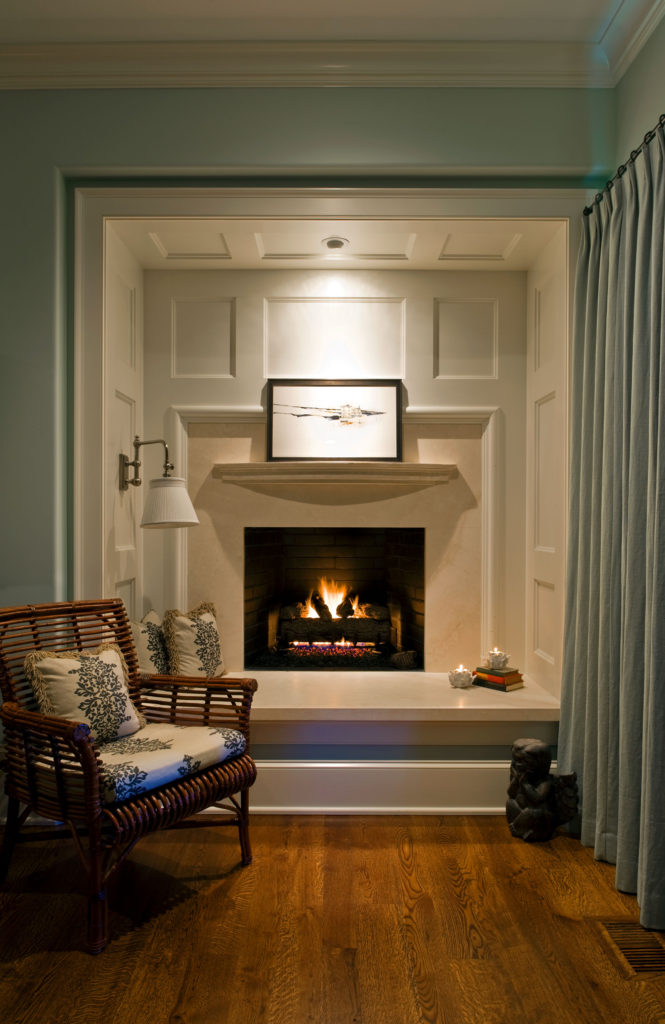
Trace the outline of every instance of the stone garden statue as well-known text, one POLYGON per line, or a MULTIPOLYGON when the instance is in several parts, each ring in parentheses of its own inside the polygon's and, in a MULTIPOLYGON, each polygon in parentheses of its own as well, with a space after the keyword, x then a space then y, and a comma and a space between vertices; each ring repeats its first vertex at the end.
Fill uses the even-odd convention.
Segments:
POLYGON ((550 774, 551 756, 548 744, 536 739, 517 739, 512 745, 512 756, 506 813, 510 830, 513 835, 526 841, 545 841, 551 838, 557 827, 571 821, 577 812, 578 796, 576 773, 558 776, 550 774))

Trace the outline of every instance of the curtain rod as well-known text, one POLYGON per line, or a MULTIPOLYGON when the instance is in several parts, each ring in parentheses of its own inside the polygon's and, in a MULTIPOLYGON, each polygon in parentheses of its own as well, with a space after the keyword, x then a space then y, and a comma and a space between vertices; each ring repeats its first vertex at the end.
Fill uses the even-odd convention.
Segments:
POLYGON ((657 125, 652 129, 646 133, 642 142, 637 148, 631 151, 629 158, 625 163, 619 166, 613 178, 606 183, 602 191, 596 194, 591 204, 583 209, 584 215, 587 216, 591 214, 593 207, 602 201, 604 193, 612 189, 615 181, 621 178, 627 169, 628 165, 634 162, 645 147, 654 138, 659 127, 665 125, 665 113, 660 115, 657 125))

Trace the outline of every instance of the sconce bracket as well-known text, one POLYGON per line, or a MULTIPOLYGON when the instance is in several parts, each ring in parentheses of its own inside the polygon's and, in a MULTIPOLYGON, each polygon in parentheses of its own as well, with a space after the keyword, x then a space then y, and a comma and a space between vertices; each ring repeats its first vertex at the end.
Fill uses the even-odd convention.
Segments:
POLYGON ((140 486, 142 482, 139 475, 141 463, 138 457, 140 447, 153 444, 163 444, 165 454, 162 476, 168 478, 170 473, 175 468, 169 460, 168 447, 164 439, 159 439, 144 441, 140 441, 137 434, 133 440, 134 454, 134 459, 130 460, 128 456, 121 453, 119 457, 119 487, 121 491, 127 490, 130 484, 134 486, 140 486), (128 475, 131 466, 133 470, 133 476, 128 475))

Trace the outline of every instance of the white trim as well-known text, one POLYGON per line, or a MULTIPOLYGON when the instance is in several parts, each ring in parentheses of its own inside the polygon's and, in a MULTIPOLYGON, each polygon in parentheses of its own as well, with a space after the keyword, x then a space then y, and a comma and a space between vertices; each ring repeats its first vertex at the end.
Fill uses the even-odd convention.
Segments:
POLYGON ((73 515, 73 586, 75 598, 91 598, 103 594, 103 561, 105 544, 102 522, 104 445, 103 440, 105 340, 104 336, 105 298, 105 218, 96 216, 88 216, 88 198, 78 190, 75 201, 74 390, 73 515))
MULTIPOLYGON (((3 47, 0 57, 0 89, 177 88, 264 87, 387 87, 612 88, 613 82, 605 50, 597 44, 517 41, 318 41, 252 41, 10 44, 3 47)), ((642 43, 646 40, 654 19, 644 27, 642 43)))
POLYGON ((611 21, 599 42, 606 56, 610 74, 610 82, 613 87, 619 82, 657 27, 665 12, 665 0, 644 0, 637 4, 624 3, 619 5, 616 15, 611 21))
POLYGON ((328 463, 324 461, 244 463, 213 464, 212 477, 239 485, 260 484, 312 484, 321 485, 384 484, 418 489, 447 483, 457 475, 457 466, 450 464, 430 464, 399 462, 368 462, 328 463))
POLYGON ((402 814, 504 814, 510 766, 509 761, 344 761, 340 762, 259 760, 257 780, 249 794, 252 813, 279 813, 302 814, 327 813, 402 814))
POLYGON ((497 565, 497 538, 499 534, 499 524, 497 518, 500 512, 497 490, 497 472, 499 435, 498 430, 498 419, 499 407, 450 407, 446 409, 436 409, 421 407, 407 407, 403 421, 410 424, 425 423, 456 423, 479 424, 483 429, 482 440, 481 527, 481 651, 492 649, 500 632, 498 618, 498 589, 499 575, 497 565))
MULTIPOLYGON (((81 598, 98 596, 102 591, 101 553, 105 544, 101 523, 102 451, 102 398, 104 237, 105 221, 116 217, 181 215, 238 217, 263 216, 280 218, 381 217, 386 219, 421 218, 564 219, 575 217, 590 194, 580 189, 390 188, 339 189, 321 188, 266 188, 249 184, 245 187, 94 187, 75 190, 75 262, 74 515, 74 597, 81 598)), ((239 422, 262 422, 266 416, 261 406, 211 407, 189 405, 173 408, 169 431, 170 445, 181 444, 174 452, 182 468, 186 457, 186 423, 210 419, 211 412, 239 422)), ((459 422, 479 422, 478 417, 491 417, 484 431, 485 489, 495 487, 497 431, 493 409, 410 409, 406 413, 406 423, 414 416, 455 419, 459 422)), ((176 546, 178 565, 171 588, 178 597, 173 607, 186 604, 186 540, 181 531, 169 531, 177 535, 165 541, 176 546)), ((483 649, 493 646, 493 617, 488 607, 483 612, 483 649)), ((485 551, 496 551, 492 533, 497 527, 489 520, 483 524, 485 551)), ((491 563, 488 581, 490 588, 495 586, 496 575, 491 563)))
MULTIPOLYGON (((497 538, 499 534, 496 471, 498 456, 498 431, 497 426, 499 407, 455 407, 443 408, 407 407, 403 419, 405 424, 430 423, 464 423, 482 425, 481 548, 481 650, 491 649, 500 632, 498 620, 498 602, 497 538)), ((241 407, 172 406, 168 412, 168 421, 173 424, 168 435, 174 439, 179 465, 186 480, 186 458, 189 422, 220 422, 228 420, 236 422, 262 422, 266 416, 241 407)), ((175 607, 185 607, 187 603, 187 531, 172 531, 173 557, 167 561, 174 566, 174 576, 170 587, 167 581, 167 593, 171 593, 176 601, 175 607)), ((248 477, 252 467, 239 464, 235 473, 248 477)), ((220 466, 213 469, 213 476, 222 476, 225 470, 232 472, 233 467, 220 466)), ((268 464, 257 464, 256 469, 260 476, 267 475, 268 464)), ((325 465, 318 470, 321 479, 325 479, 325 465)), ((449 471, 451 467, 440 466, 440 472, 449 471)), ((363 471, 357 466, 353 472, 363 471)), ((399 471, 406 464, 400 464, 399 471)))

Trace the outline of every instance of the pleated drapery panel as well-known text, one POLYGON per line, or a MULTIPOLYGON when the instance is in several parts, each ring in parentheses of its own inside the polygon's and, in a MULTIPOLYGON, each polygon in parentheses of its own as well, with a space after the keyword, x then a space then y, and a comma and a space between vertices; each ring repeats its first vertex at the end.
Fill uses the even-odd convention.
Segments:
POLYGON ((665 929, 665 190, 665 139, 662 122, 636 162, 632 161, 585 218, 576 275, 571 374, 571 442, 569 539, 561 715, 558 755, 560 771, 577 771, 581 798, 581 839, 599 858, 616 864, 616 887, 637 894, 644 927, 665 929))

